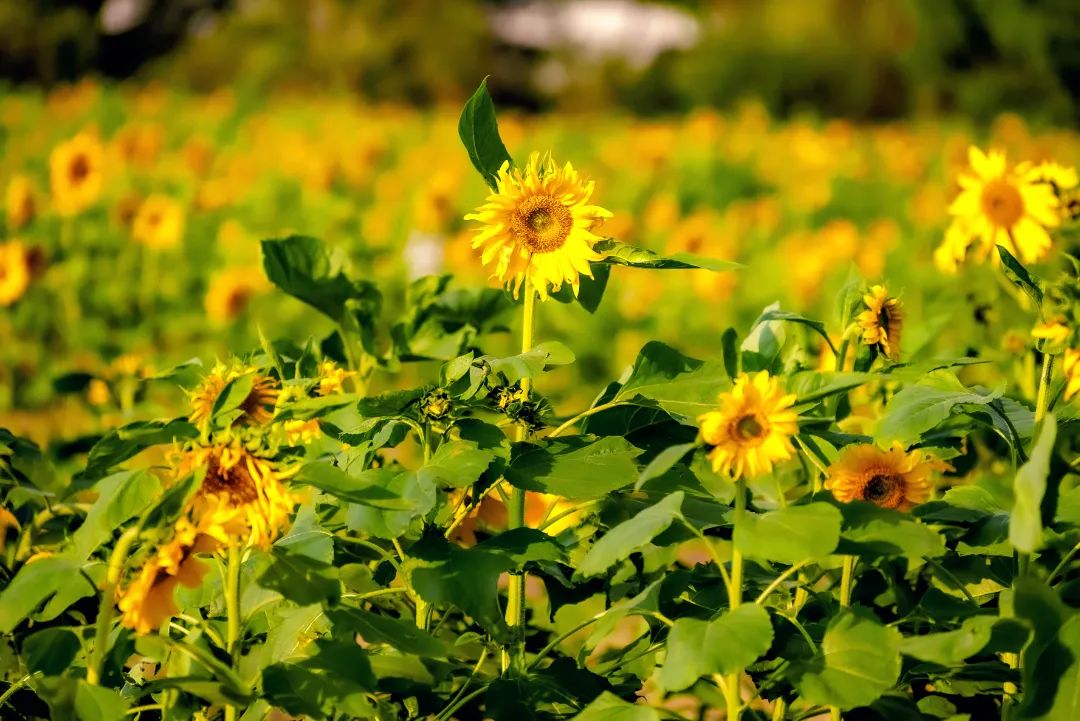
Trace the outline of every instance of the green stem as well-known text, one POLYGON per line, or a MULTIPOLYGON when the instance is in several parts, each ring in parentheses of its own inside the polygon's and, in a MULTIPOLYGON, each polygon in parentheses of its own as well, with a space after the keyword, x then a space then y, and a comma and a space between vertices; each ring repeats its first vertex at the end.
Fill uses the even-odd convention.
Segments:
MULTIPOLYGON (((240 635, 240 575, 242 563, 241 550, 238 546, 233 546, 228 549, 225 594, 227 621, 226 649, 232 659, 234 668, 238 658, 238 653, 237 649, 240 635)), ((237 717, 237 706, 230 705, 225 708, 225 721, 234 721, 237 717)))
MULTIPOLYGON (((524 649, 523 638, 523 624, 525 612, 525 601, 524 597, 525 581, 524 573, 511 573, 509 580, 506 619, 513 637, 514 655, 523 656, 524 649)), ((524 286, 524 299, 521 341, 521 352, 526 353, 532 350, 536 293, 530 281, 527 277, 524 286)), ((508 511, 510 530, 525 526, 525 508, 526 498, 524 489, 514 487, 512 491, 508 511)), ((504 674, 510 670, 512 663, 512 655, 508 649, 503 649, 501 656, 501 666, 504 674)), ((522 394, 527 399, 531 389, 531 379, 525 376, 521 381, 522 394)), ((524 426, 518 425, 515 438, 519 443, 528 437, 528 431, 524 426)), ((523 657, 517 660, 523 665, 523 657)))
POLYGON ((0 696, 0 710, 6 704, 9 698, 21 688, 27 685, 33 678, 42 672, 36 671, 35 672, 28 674, 11 684, 0 696))
POLYGON ((772 582, 761 593, 757 598, 754 603, 760 605, 767 599, 769 595, 779 587, 787 578, 796 573, 806 565, 807 561, 802 561, 790 567, 782 573, 772 582))
POLYGON ((121 536, 109 558, 105 582, 102 587, 92 649, 87 668, 86 681, 93 686, 100 683, 101 670, 107 649, 107 643, 115 606, 115 595, 131 547, 138 536, 138 528, 134 527, 129 529, 121 536))
POLYGON ((560 435, 565 431, 582 420, 597 413, 622 405, 623 401, 614 401, 595 406, 572 417, 549 433, 547 437, 555 437, 560 435))
MULTIPOLYGON (((743 588, 743 554, 733 543, 732 552, 729 594, 729 606, 732 611, 736 609, 742 604, 743 588)), ((742 712, 741 695, 741 672, 737 671, 726 676, 724 688, 727 708, 727 720, 732 721, 739 721, 742 712)), ((740 477, 735 483, 735 508, 733 518, 733 535, 741 524, 746 512, 746 481, 740 477)))
POLYGON ((1045 417, 1047 411, 1048 399, 1048 392, 1053 374, 1054 356, 1048 354, 1044 354, 1041 374, 1037 394, 1034 420, 1036 425, 1040 424, 1045 417))
POLYGON ((853 574, 856 562, 855 556, 843 556, 843 561, 840 592, 840 596, 839 600, 842 607, 850 607, 851 590, 853 574))

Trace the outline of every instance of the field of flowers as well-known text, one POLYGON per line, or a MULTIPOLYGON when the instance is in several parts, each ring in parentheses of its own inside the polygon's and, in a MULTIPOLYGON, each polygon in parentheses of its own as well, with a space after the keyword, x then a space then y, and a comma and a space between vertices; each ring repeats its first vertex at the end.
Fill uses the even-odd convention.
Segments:
POLYGON ((756 103, 672 119, 497 112, 483 84, 465 105, 424 111, 309 93, 184 95, 156 85, 82 83, 48 93, 19 92, 0 97, 0 179, 6 198, 0 259, 0 717, 26 719, 626 719, 1046 719, 1080 719, 1080 476, 1076 475, 1080 379, 1079 134, 1003 115, 987 128, 941 117, 880 124, 772 118, 756 103))

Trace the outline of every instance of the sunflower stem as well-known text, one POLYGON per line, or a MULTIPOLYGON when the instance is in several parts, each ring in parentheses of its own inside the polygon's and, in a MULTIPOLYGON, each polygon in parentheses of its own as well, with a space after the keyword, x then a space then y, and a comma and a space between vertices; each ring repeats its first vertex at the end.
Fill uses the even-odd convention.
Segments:
MULTIPOLYGON (((509 671, 514 660, 523 668, 524 662, 523 626, 525 611, 524 595, 525 577, 523 573, 510 573, 509 579, 506 617, 513 639, 513 650, 503 648, 501 656, 501 665, 504 675, 509 671)), ((524 285, 524 299, 521 341, 521 352, 526 353, 532 349, 536 295, 530 279, 526 277, 524 285)), ((510 529, 518 528, 525 525, 525 489, 513 487, 508 512, 510 529)), ((531 388, 531 379, 525 376, 521 381, 522 394, 527 401, 531 388)), ((523 425, 518 425, 516 432, 516 439, 519 443, 528 437, 529 430, 523 425)))
POLYGON ((1054 356, 1050 354, 1044 354, 1040 379, 1037 394, 1034 420, 1036 424, 1040 424, 1046 416, 1048 405, 1048 392, 1051 382, 1053 374, 1054 356))
MULTIPOLYGON (((729 595, 729 606, 732 611, 738 608, 742 604, 743 588, 743 554, 733 542, 732 550, 729 595)), ((738 721, 741 716, 742 708, 740 691, 741 687, 741 671, 736 671, 726 677, 724 688, 727 710, 726 718, 730 721, 738 721)), ((740 477, 735 484, 735 503, 733 519, 733 536, 741 523, 746 513, 746 481, 740 477)))
POLYGON ((100 683, 101 671, 107 649, 107 643, 114 611, 116 591, 131 547, 138 535, 139 527, 131 527, 121 536, 109 558, 106 579, 102 587, 92 649, 87 668, 86 681, 93 686, 100 683))
MULTIPOLYGON (((850 607, 850 600, 852 579, 857 557, 850 555, 844 555, 843 560, 839 601, 841 606, 845 608, 850 607)), ((829 706, 830 721, 840 721, 841 717, 841 710, 835 706, 829 706)))
MULTIPOLYGON (((241 556, 241 549, 237 546, 232 546, 228 549, 225 593, 227 624, 226 649, 235 666, 238 654, 237 650, 240 633, 240 581, 242 561, 241 556)), ((225 708, 225 721, 234 721, 237 717, 237 706, 230 705, 225 708)))

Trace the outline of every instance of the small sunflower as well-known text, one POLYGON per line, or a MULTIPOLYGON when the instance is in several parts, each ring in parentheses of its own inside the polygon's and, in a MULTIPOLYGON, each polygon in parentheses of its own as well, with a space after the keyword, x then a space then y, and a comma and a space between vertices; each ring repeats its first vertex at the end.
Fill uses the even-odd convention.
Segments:
POLYGON ((974 240, 978 241, 977 255, 983 260, 989 256, 996 261, 995 245, 1001 245, 1026 263, 1038 262, 1047 255, 1051 247, 1051 240, 1046 228, 1059 226, 1059 202, 1050 183, 1037 181, 1031 174, 1030 164, 1008 167, 1004 153, 991 151, 989 155, 972 146, 969 151, 970 173, 961 174, 958 179, 961 191, 948 210, 954 217, 968 224, 974 240))
POLYGON ((16 239, 5 243, 0 243, 0 306, 10 306, 21 298, 29 285, 31 277, 30 257, 22 243, 16 239))
POLYGON ((237 267, 218 272, 211 280, 204 302, 208 318, 215 324, 222 325, 234 320, 244 311, 252 297, 265 288, 264 278, 259 271, 247 268, 237 267))
POLYGON ((272 420, 279 393, 278 382, 273 378, 260 373, 254 368, 238 364, 228 366, 218 363, 191 394, 191 413, 188 419, 195 425, 202 425, 208 423, 213 413, 213 409, 221 393, 229 383, 238 378, 248 375, 254 375, 252 387, 247 396, 239 407, 244 413, 233 422, 233 425, 264 425, 272 420))
POLYGON ((323 360, 318 367, 318 380, 317 395, 322 396, 327 396, 338 393, 343 393, 345 380, 357 374, 342 367, 332 360, 323 360))
POLYGON ((567 282, 577 294, 582 273, 592 278, 589 262, 602 259, 592 248, 601 238, 593 232, 611 212, 589 203, 595 183, 584 181, 569 163, 561 168, 535 152, 524 169, 512 168, 505 162, 497 175, 497 189, 477 211, 464 217, 483 224, 472 242, 473 249, 481 249, 481 263, 492 266, 493 276, 517 294, 527 277, 543 301, 550 291, 557 292, 567 282))
POLYGON ((183 236, 185 223, 185 213, 181 203, 165 195, 153 194, 142 201, 132 221, 132 235, 135 240, 151 248, 160 249, 172 248, 179 244, 183 236))
POLYGON ((765 370, 752 375, 743 374, 739 377, 731 391, 719 394, 720 410, 702 414, 698 419, 702 439, 712 447, 708 454, 714 471, 737 478, 762 475, 771 471, 774 463, 791 457, 793 449, 790 439, 797 431, 797 415, 791 408, 796 398, 794 394, 785 393, 778 379, 771 377, 765 370))
POLYGON ((53 201, 58 214, 65 216, 78 215, 96 202, 102 192, 103 182, 104 149, 99 139, 91 132, 81 132, 72 139, 57 146, 50 155, 50 183, 53 201))
POLYGON ((1066 401, 1070 400, 1080 389, 1080 349, 1065 349, 1063 356, 1063 370, 1066 382, 1064 390, 1064 394, 1066 401))
POLYGON ((919 450, 907 452, 896 442, 887 452, 871 444, 858 444, 845 447, 837 459, 829 468, 825 488, 831 491, 836 499, 845 503, 855 500, 867 501, 880 507, 904 511, 924 502, 931 496, 931 473, 949 469, 948 465, 919 450))
POLYGON ((5 200, 8 231, 20 229, 29 223, 35 217, 37 210, 37 204, 36 193, 33 182, 27 177, 23 175, 16 175, 11 178, 7 187, 5 200))
POLYGON ((901 304, 898 298, 890 297, 885 285, 874 285, 863 298, 866 309, 857 316, 856 320, 862 331, 862 342, 869 346, 877 346, 885 356, 891 360, 899 359, 901 337, 903 326, 903 314, 901 304))

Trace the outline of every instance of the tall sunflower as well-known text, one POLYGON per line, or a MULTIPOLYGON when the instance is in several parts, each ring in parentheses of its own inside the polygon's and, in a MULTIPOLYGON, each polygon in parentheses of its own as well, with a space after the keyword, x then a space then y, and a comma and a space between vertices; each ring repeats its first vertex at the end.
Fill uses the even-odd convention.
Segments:
POLYGON ((1059 226, 1058 199, 1051 184, 1032 174, 1029 163, 1010 168, 1003 153, 994 151, 986 153, 972 146, 969 150, 970 172, 961 174, 958 179, 961 191, 949 207, 949 212, 969 229, 973 242, 977 243, 976 254, 980 260, 996 260, 995 245, 1001 245, 1026 263, 1038 262, 1047 255, 1051 247, 1051 240, 1046 228, 1059 226))
POLYGON ((0 306, 10 306, 22 297, 30 283, 31 271, 28 253, 22 243, 16 239, 5 243, 0 243, 0 306))
POLYGON ((857 316, 856 321, 862 330, 862 342, 869 346, 877 346, 885 356, 891 360, 899 359, 901 337, 903 326, 903 315, 901 303, 898 298, 890 297, 885 285, 874 285, 863 298, 866 309, 857 316))
POLYGON ((796 395, 786 393, 777 378, 772 378, 765 370, 752 375, 743 374, 739 377, 731 391, 719 394, 719 410, 703 414, 698 418, 702 440, 713 448, 708 452, 714 471, 736 478, 751 477, 770 472, 775 462, 790 459, 793 449, 790 438, 797 432, 797 415, 790 407, 795 403, 796 395))
POLYGON ((585 182, 569 163, 560 168, 549 158, 533 153, 523 170, 504 163, 497 176, 497 191, 489 196, 486 203, 464 218, 482 223, 472 243, 473 249, 481 249, 481 263, 491 267, 493 276, 517 294, 527 277, 542 300, 568 282, 576 295, 581 275, 592 276, 589 262, 602 259, 592 248, 601 238, 592 232, 612 213, 589 202, 594 190, 594 182, 585 182))
POLYGON ((83 131, 72 139, 57 146, 50 155, 50 183, 53 202, 58 213, 64 216, 78 215, 96 202, 101 194, 103 183, 104 149, 96 135, 83 131))
POLYGON ((831 491, 836 499, 845 503, 855 500, 867 501, 881 507, 904 511, 924 502, 930 497, 932 472, 948 470, 948 465, 919 450, 906 452, 897 441, 888 451, 871 444, 858 444, 845 447, 836 460, 829 468, 825 488, 831 491))
POLYGON ((278 382, 273 378, 258 372, 255 368, 236 363, 229 365, 218 363, 190 395, 191 411, 189 419, 193 424, 201 426, 209 422, 215 405, 220 395, 229 383, 239 378, 249 375, 254 376, 251 389, 239 407, 242 413, 233 423, 234 426, 250 425, 264 425, 272 420, 279 393, 278 382))

